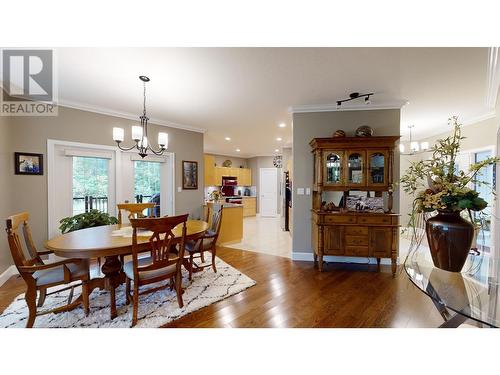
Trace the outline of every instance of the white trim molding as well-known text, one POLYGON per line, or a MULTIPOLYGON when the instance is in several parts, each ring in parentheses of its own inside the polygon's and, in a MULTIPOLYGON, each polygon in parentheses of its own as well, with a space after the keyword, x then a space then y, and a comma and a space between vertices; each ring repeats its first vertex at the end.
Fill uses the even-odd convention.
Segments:
MULTIPOLYGON (((377 264, 376 258, 366 257, 357 257, 335 256, 324 256, 323 259, 325 262, 346 263, 371 264, 377 264)), ((303 261, 314 262, 313 252, 291 252, 291 259, 294 261, 303 261)), ((385 258, 381 258, 381 264, 387 265, 391 265, 391 259, 385 258)), ((398 262, 399 265, 399 259, 398 262)))
POLYGON ((500 51, 499 47, 490 47, 488 53, 487 79, 486 98, 486 104, 488 108, 492 109, 496 107, 498 92, 500 84, 500 59, 499 55, 500 51))
MULTIPOLYGON (((116 117, 137 121, 139 118, 137 114, 115 111, 99 107, 89 106, 83 105, 75 102, 67 101, 60 100, 57 104, 59 107, 63 107, 85 111, 116 117)), ((201 133, 205 133, 207 129, 181 124, 175 123, 170 121, 166 121, 157 119, 150 119, 148 123, 163 126, 195 132, 201 133)))
POLYGON ((0 286, 1 286, 11 277, 18 274, 18 272, 15 266, 14 265, 10 265, 1 275, 0 273, 0 286))
POLYGON ((374 103, 367 105, 363 103, 361 104, 344 104, 339 107, 335 104, 311 105, 302 105, 292 106, 288 108, 289 113, 296 113, 319 112, 334 112, 349 111, 372 110, 395 109, 401 109, 404 105, 408 104, 408 100, 396 100, 388 102, 380 103, 374 103))

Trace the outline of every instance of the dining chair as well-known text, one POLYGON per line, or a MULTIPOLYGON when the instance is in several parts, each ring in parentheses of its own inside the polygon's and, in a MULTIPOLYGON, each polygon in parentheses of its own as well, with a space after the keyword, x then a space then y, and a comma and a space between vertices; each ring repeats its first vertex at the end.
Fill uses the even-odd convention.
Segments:
POLYGON ((25 294, 25 298, 29 311, 29 316, 25 328, 32 328, 36 317, 50 313, 57 313, 71 310, 82 303, 85 315, 89 315, 89 290, 88 283, 90 279, 89 262, 83 259, 68 259, 47 263, 42 262, 41 256, 49 255, 53 251, 37 251, 33 241, 29 221, 29 212, 23 212, 6 218, 6 230, 10 249, 15 266, 27 285, 27 290, 25 294), (67 305, 41 312, 37 312, 37 307, 41 308, 45 302, 46 296, 70 289, 67 305), (72 302, 74 287, 80 285, 82 288, 82 301, 76 300, 72 302), (47 289, 55 286, 68 284, 81 280, 81 284, 74 284, 62 289, 47 293, 47 289), (24 251, 19 233, 20 226, 27 251, 24 251), (39 296, 37 304, 37 292, 39 292, 39 296))
POLYGON ((124 264, 124 271, 126 278, 126 303, 133 302, 132 327, 137 324, 139 296, 168 287, 172 290, 175 286, 179 308, 183 308, 182 291, 182 264, 184 256, 186 233, 186 225, 188 214, 183 215, 157 218, 147 218, 129 219, 133 228, 132 243, 132 260, 124 264), (149 236, 149 245, 147 251, 151 251, 149 256, 139 258, 139 254, 144 253, 145 249, 138 246, 137 237, 141 235, 140 231, 147 231, 141 234, 149 236), (141 286, 159 282, 169 280, 168 285, 162 285, 139 292, 141 286), (178 225, 182 225, 182 236, 176 237, 172 230, 178 225), (131 285, 133 281, 133 295, 131 295, 131 285))
POLYGON ((117 204, 118 212, 118 223, 122 225, 122 210, 128 212, 127 216, 129 220, 133 218, 153 217, 153 209, 155 206, 155 202, 150 202, 148 203, 123 203, 117 204), (146 209, 148 209, 148 216, 144 215, 143 212, 146 209))
POLYGON ((208 206, 207 216, 207 220, 210 224, 210 228, 201 236, 195 240, 186 242, 186 251, 189 255, 189 280, 192 280, 192 274, 195 268, 200 270, 205 268, 211 266, 214 272, 217 272, 215 261, 216 255, 216 245, 220 232, 222 220, 223 209, 223 205, 217 204, 212 204, 212 211, 208 206), (194 260, 199 258, 202 263, 204 263, 204 251, 210 251, 212 255, 212 259, 211 264, 200 264, 196 264, 194 260), (195 254, 200 254, 196 256, 195 254))

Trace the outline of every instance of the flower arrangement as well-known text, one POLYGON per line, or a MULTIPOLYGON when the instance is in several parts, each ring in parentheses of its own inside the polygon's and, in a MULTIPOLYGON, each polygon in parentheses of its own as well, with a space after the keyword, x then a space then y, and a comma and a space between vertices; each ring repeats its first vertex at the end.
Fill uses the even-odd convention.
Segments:
POLYGON ((222 195, 220 191, 218 190, 213 190, 209 195, 209 199, 216 202, 219 201, 222 195))
POLYGON ((413 162, 401 178, 400 182, 404 191, 414 196, 413 209, 410 220, 410 227, 414 221, 415 215, 420 213, 437 211, 460 212, 467 209, 472 220, 471 211, 483 211, 487 206, 487 202, 480 197, 478 193, 469 187, 472 184, 488 184, 477 179, 478 173, 482 168, 500 161, 499 157, 491 157, 480 162, 470 165, 468 171, 459 170, 456 161, 460 148, 461 141, 465 138, 461 134, 461 126, 456 116, 449 118, 449 123, 453 128, 453 134, 447 138, 439 139, 431 149, 432 155, 429 159, 413 162))

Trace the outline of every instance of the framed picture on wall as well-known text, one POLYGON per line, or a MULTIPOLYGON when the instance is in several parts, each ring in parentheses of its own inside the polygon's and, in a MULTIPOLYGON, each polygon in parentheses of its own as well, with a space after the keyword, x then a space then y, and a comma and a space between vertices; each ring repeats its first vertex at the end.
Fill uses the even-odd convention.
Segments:
POLYGON ((183 180, 183 189, 189 189, 193 190, 198 189, 198 161, 182 161, 183 180))
POLYGON ((19 152, 15 152, 15 175, 43 175, 43 154, 31 153, 19 152))

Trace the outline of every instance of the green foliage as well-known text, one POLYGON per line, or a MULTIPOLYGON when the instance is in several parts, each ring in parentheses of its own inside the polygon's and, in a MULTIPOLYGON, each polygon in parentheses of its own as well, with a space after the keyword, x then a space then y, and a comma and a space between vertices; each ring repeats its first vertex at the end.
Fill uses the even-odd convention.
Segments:
POLYGON ((104 213, 98 210, 94 209, 86 213, 79 214, 71 217, 67 217, 60 220, 60 224, 61 224, 59 228, 63 234, 69 232, 92 227, 96 227, 106 225, 117 224, 118 222, 117 218, 109 215, 108 213, 104 213))
POLYGON ((155 162, 141 161, 135 161, 134 166, 135 187, 134 191, 134 195, 142 194, 143 195, 151 196, 155 194, 160 193, 160 163, 155 162))
POLYGON ((487 206, 487 202, 479 196, 478 192, 468 187, 471 183, 477 186, 488 185, 479 179, 481 169, 489 165, 493 165, 500 161, 499 157, 491 157, 470 166, 468 171, 458 170, 456 158, 460 150, 460 143, 465 138, 461 134, 461 127, 456 116, 449 119, 449 123, 453 126, 453 134, 446 138, 438 140, 431 150, 433 154, 429 159, 413 162, 400 179, 401 186, 406 193, 414 196, 413 207, 408 225, 410 227, 414 226, 418 215, 425 212, 429 213, 438 210, 459 212, 464 210, 468 210, 468 217, 473 221, 470 211, 483 211, 487 206))
POLYGON ((73 197, 82 197, 86 196, 101 197, 106 197, 108 194, 108 159, 85 157, 73 157, 73 197))

